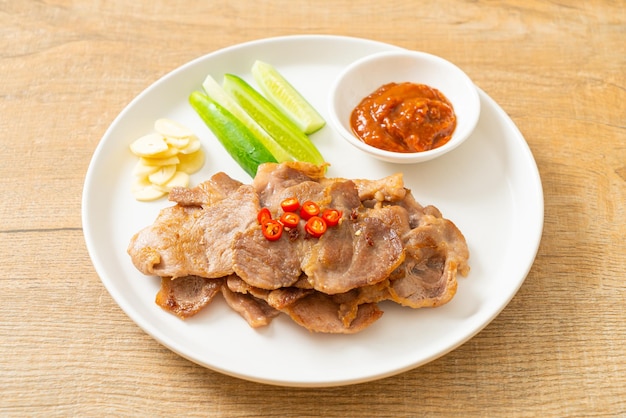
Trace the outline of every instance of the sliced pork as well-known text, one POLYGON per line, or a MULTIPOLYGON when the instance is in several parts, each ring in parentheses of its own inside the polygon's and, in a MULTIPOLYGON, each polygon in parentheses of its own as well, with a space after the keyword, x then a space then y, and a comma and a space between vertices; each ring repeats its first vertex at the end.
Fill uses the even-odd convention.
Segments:
POLYGON ((291 286, 299 279, 302 272, 301 268, 300 251, 296 248, 300 245, 282 239, 275 242, 269 241, 263 236, 260 225, 254 225, 236 236, 232 243, 233 257, 233 269, 236 274, 252 286, 264 289, 276 289, 291 286))
POLYGON ((235 235, 254 224, 260 207, 257 195, 250 185, 242 185, 236 191, 207 207, 175 205, 162 210, 153 225, 146 227, 132 237, 128 251, 137 269, 146 275, 155 275, 175 278, 193 275, 209 278, 219 278, 233 273, 232 252, 232 243, 235 235))
POLYGON ((321 292, 314 292, 298 300, 294 303, 285 307, 282 311, 288 314, 294 322, 313 332, 351 334, 361 331, 371 325, 383 315, 383 311, 374 303, 367 303, 358 305, 354 319, 346 325, 338 314, 341 304, 334 300, 333 296, 325 294, 321 292))
POLYGON ((268 325, 280 312, 267 304, 264 300, 247 293, 232 292, 227 286, 223 286, 221 290, 225 300, 229 306, 243 317, 251 327, 256 328, 268 325))
POLYGON ((193 206, 208 207, 223 199, 238 189, 242 183, 221 172, 216 174, 210 179, 193 188, 179 187, 174 187, 169 194, 169 200, 184 206, 193 206))
POLYGON ((236 293, 253 298, 256 303, 240 303, 236 310, 245 318, 257 316, 258 308, 257 304, 262 300, 277 311, 285 313, 298 323, 313 332, 330 333, 353 333, 359 331, 381 317, 382 312, 376 307, 375 303, 389 298, 388 286, 387 282, 352 290, 346 293, 335 295, 329 295, 310 289, 305 289, 294 287, 286 287, 270 291, 253 287, 235 275, 228 277, 226 286, 229 292, 236 293))
POLYGON ((420 222, 420 226, 413 229, 405 236, 405 247, 407 255, 404 262, 390 275, 390 287, 391 299, 402 305, 414 308, 439 306, 448 302, 455 295, 457 288, 456 273, 466 276, 469 271, 468 259, 469 253, 464 237, 455 225, 450 220, 430 215, 425 215, 420 222))
POLYGON ((195 314, 220 293, 231 308, 237 312, 253 327, 267 326, 277 314, 285 314, 298 324, 314 332, 333 333, 355 333, 371 325, 383 315, 377 303, 391 301, 411 308, 434 307, 448 302, 457 293, 457 275, 467 275, 469 271, 469 252, 464 236, 435 206, 422 206, 404 185, 401 173, 376 180, 331 178, 325 177, 326 167, 297 162, 281 164, 271 163, 261 165, 252 184, 243 184, 221 172, 194 188, 174 188, 169 199, 176 204, 161 211, 154 223, 133 236, 127 250, 133 263, 141 273, 162 277, 162 285, 157 297, 158 306, 184 319, 195 314), (257 217, 261 208, 267 208, 276 219, 282 214, 281 200, 295 196, 301 203, 310 199, 323 208, 332 207, 342 213, 339 225, 328 228, 321 237, 314 238, 305 231, 302 221, 296 228, 286 229, 278 241, 270 241, 263 236, 257 217))
POLYGON ((404 255, 402 241, 395 231, 376 218, 367 217, 357 222, 345 222, 342 228, 328 230, 310 249, 303 261, 303 271, 307 276, 314 289, 327 294, 334 294, 346 292, 352 289, 377 283, 386 279, 397 266, 403 261, 404 255))
POLYGON ((188 276, 175 279, 164 277, 161 280, 161 287, 156 296, 156 304, 181 318, 185 319, 194 315, 208 305, 219 292, 223 284, 223 279, 211 279, 195 276, 188 276))

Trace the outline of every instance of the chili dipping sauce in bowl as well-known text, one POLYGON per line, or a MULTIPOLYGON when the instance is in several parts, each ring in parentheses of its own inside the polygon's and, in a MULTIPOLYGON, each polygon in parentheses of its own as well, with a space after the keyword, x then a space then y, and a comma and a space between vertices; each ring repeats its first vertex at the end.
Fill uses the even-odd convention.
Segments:
POLYGON ((437 56, 417 51, 397 50, 370 55, 351 64, 340 74, 333 85, 330 96, 329 111, 331 123, 344 139, 357 148, 381 160, 398 163, 415 163, 429 160, 444 154, 457 147, 471 135, 478 121, 480 113, 480 102, 477 89, 469 77, 455 65, 437 56))

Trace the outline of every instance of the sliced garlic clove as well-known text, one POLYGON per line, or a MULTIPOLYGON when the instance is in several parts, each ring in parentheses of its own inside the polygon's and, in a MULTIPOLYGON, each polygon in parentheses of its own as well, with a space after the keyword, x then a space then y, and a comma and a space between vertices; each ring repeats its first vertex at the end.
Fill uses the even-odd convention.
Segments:
POLYGON ((131 187, 131 192, 136 200, 143 201, 152 201, 163 197, 166 193, 153 184, 149 182, 147 178, 136 178, 134 182, 131 187))
POLYGON ((155 185, 153 186, 166 193, 168 193, 175 187, 188 187, 190 178, 187 173, 180 171, 176 171, 173 177, 166 183, 162 185, 155 185))
POLYGON ((179 153, 179 149, 173 146, 168 146, 168 149, 162 152, 149 156, 149 158, 169 158, 175 156, 179 153))
POLYGON ((179 157, 180 162, 178 166, 178 170, 184 172, 188 174, 192 174, 200 170, 203 165, 205 160, 205 156, 203 151, 200 149, 190 154, 180 154, 179 157))
POLYGON ((166 137, 184 138, 192 136, 193 132, 186 127, 179 123, 175 121, 166 118, 162 118, 155 121, 154 128, 156 131, 166 137))
POLYGON ((198 171, 204 165, 205 159, 199 138, 190 130, 178 122, 164 118, 155 121, 154 128, 156 132, 144 136, 134 141, 130 146, 131 151, 140 158, 133 171, 135 178, 132 188, 132 193, 137 200, 144 201, 155 200, 169 193, 173 187, 188 187, 190 180, 190 175, 198 171))
POLYGON ((190 137, 179 138, 170 136, 165 136, 165 140, 169 145, 178 149, 179 150, 184 148, 188 145, 190 141, 190 137))
POLYGON ((182 154, 189 154, 193 153, 197 151, 201 148, 201 143, 198 137, 194 135, 190 137, 189 138, 189 142, 187 146, 178 150, 182 154))
POLYGON ((168 145, 162 135, 154 133, 150 133, 139 138, 132 142, 130 146, 131 152, 136 155, 142 157, 147 157, 155 155, 168 150, 168 145))
POLYGON ((162 185, 168 182, 175 174, 177 170, 177 165, 168 165, 164 166, 158 167, 157 171, 151 173, 148 177, 149 181, 153 184, 162 185))
POLYGON ((145 178, 159 169, 159 166, 152 166, 144 164, 141 159, 139 160, 138 160, 133 170, 132 174, 137 177, 144 178, 145 178))
POLYGON ((156 158, 144 157, 140 157, 140 162, 145 165, 150 166, 156 166, 158 167, 170 165, 177 165, 180 161, 177 155, 169 158, 156 158))

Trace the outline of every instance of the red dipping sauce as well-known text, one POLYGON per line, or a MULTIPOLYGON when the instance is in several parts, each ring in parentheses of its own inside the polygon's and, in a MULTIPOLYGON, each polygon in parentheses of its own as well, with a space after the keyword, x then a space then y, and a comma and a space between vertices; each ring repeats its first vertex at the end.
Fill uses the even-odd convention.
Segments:
POLYGON ((355 134, 364 142, 377 148, 389 151, 407 153, 422 152, 440 147, 449 141, 456 127, 456 117, 452 104, 440 91, 427 85, 408 82, 385 84, 361 101, 352 112, 350 123, 355 134))

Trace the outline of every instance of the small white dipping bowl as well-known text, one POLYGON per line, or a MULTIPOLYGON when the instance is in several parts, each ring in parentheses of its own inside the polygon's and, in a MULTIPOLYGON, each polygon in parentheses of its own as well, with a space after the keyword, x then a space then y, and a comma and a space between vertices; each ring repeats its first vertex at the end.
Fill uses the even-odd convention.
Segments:
POLYGON ((330 92, 329 112, 331 124, 345 140, 357 148, 383 161, 398 163, 414 163, 427 161, 444 154, 457 147, 470 136, 477 124, 480 113, 480 101, 477 89, 469 77, 457 66, 439 57, 426 53, 407 50, 396 50, 367 56, 351 64, 343 70, 334 83, 330 92), (350 125, 350 117, 353 110, 363 99, 385 84, 390 82, 410 82, 427 85, 441 91, 452 104, 457 118, 457 125, 450 140, 442 146, 428 151, 409 153, 386 151, 366 144, 354 134, 350 125))

